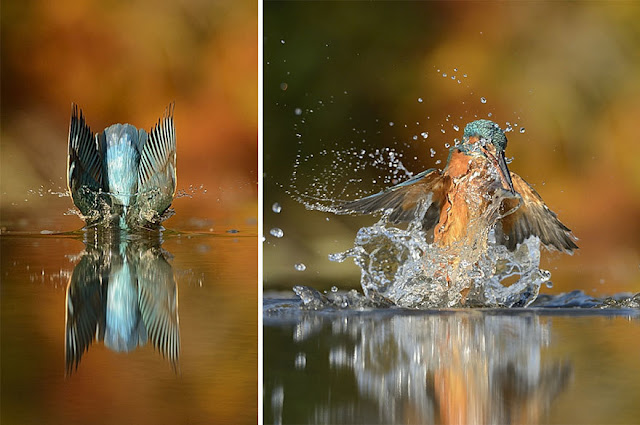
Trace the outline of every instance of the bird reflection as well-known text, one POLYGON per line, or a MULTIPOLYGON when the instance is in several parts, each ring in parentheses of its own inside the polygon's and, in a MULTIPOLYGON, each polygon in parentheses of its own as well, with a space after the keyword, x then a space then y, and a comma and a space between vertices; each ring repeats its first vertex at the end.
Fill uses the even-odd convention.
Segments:
POLYGON ((550 345, 550 322, 541 324, 540 317, 532 315, 496 315, 467 312, 428 314, 334 314, 302 313, 293 320, 289 340, 281 339, 283 318, 275 314, 271 324, 268 311, 265 317, 265 342, 274 339, 278 341, 273 347, 265 343, 265 423, 381 423, 463 424, 482 423, 542 423, 558 394, 566 388, 571 376, 571 365, 566 361, 543 356, 546 347, 550 345), (292 353, 291 363, 283 364, 283 353, 292 353), (308 404, 314 406, 302 413, 295 406, 308 404))
POLYGON ((180 347, 178 304, 178 293, 172 267, 166 259, 170 254, 161 248, 162 235, 158 232, 141 235, 127 235, 118 231, 86 231, 85 236, 85 250, 74 270, 67 288, 66 301, 66 333, 65 337, 66 371, 68 375, 77 369, 82 357, 94 341, 103 341, 105 346, 115 352, 129 352, 149 342, 170 362, 173 369, 177 372, 180 347))

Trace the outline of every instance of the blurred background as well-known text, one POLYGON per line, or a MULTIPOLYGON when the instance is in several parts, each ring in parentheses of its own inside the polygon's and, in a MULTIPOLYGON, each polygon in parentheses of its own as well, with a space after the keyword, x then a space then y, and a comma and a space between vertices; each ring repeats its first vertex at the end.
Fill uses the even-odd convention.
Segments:
POLYGON ((257 267, 258 3, 254 1, 50 1, 32 0, 2 2, 1 46, 0 219, 2 358, 2 423, 255 423, 257 412, 257 267), (72 101, 81 107, 93 132, 119 122, 150 130, 174 100, 177 138, 177 197, 173 204, 176 214, 165 222, 163 252, 169 259, 180 295, 181 373, 176 375, 149 345, 129 355, 112 352, 97 342, 83 360, 83 367, 74 376, 64 377, 66 287, 84 249, 82 233, 56 234, 80 229, 85 223, 71 211, 74 203, 66 194, 67 143, 72 101))
POLYGON ((197 228, 200 224, 208 229, 219 223, 237 227, 248 219, 256 220, 257 168, 257 4, 253 1, 136 1, 132 2, 74 1, 53 2, 34 0, 2 2, 2 47, 1 186, 2 226, 7 230, 75 230, 83 225, 76 216, 62 216, 72 205, 71 199, 48 194, 66 191, 67 138, 72 101, 81 107, 93 132, 97 132, 114 123, 130 123, 148 131, 162 115, 167 105, 174 100, 178 150, 177 154, 178 188, 191 196, 177 199, 174 204, 177 214, 164 225, 169 228, 197 228))
POLYGON ((545 251, 542 266, 552 272, 553 289, 543 288, 541 292, 556 293, 580 289, 591 295, 640 291, 640 163, 636 121, 640 115, 640 5, 633 2, 604 3, 524 2, 503 3, 481 2, 268 2, 264 9, 264 102, 265 233, 264 280, 265 289, 287 289, 300 284, 327 290, 334 285, 341 289, 359 288, 359 270, 350 260, 342 264, 328 262, 327 255, 351 248, 358 227, 371 224, 378 218, 342 216, 307 209, 295 198, 351 199, 378 191, 407 176, 386 164, 394 154, 411 173, 445 165, 449 145, 462 136, 465 123, 486 117, 509 129, 507 156, 514 158, 509 167, 533 185, 548 205, 579 239, 580 250, 572 256, 545 251))

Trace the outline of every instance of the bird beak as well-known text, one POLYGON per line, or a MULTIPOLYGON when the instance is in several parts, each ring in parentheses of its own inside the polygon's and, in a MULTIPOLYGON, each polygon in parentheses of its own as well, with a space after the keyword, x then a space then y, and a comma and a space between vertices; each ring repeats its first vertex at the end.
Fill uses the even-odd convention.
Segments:
POLYGON ((501 180, 505 189, 509 191, 514 194, 516 193, 511 178, 509 169, 508 169, 504 153, 504 151, 498 152, 497 155, 493 155, 486 147, 481 147, 482 150, 485 155, 493 164, 499 171, 501 180))
POLYGON ((498 161, 498 168, 500 172, 503 183, 506 189, 510 190, 515 195, 515 189, 514 189, 509 169, 508 169, 504 153, 504 150, 498 154, 497 163, 498 161))

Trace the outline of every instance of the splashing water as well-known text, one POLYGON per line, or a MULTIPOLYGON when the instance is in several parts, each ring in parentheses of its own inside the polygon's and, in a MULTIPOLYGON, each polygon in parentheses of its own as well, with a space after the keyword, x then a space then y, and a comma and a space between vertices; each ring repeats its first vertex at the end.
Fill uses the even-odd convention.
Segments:
POLYGON ((495 242, 494 224, 497 211, 503 199, 502 195, 494 195, 489 207, 480 217, 469 225, 466 243, 443 247, 429 242, 434 236, 422 230, 422 222, 429 203, 424 201, 405 230, 388 224, 388 213, 372 226, 362 228, 358 231, 353 248, 344 252, 330 255, 329 260, 341 262, 351 257, 361 270, 361 284, 365 295, 372 300, 384 299, 395 305, 407 308, 443 308, 469 306, 480 307, 520 307, 527 306, 536 299, 541 285, 549 280, 550 272, 539 269, 540 255, 540 241, 536 238, 529 238, 512 253, 506 247, 495 242))

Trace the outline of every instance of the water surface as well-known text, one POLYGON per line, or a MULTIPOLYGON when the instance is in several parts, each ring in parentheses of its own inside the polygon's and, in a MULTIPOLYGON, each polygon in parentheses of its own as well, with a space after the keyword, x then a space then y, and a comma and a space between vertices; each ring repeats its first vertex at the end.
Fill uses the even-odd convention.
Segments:
POLYGON ((343 423, 348 424, 435 423, 637 423, 640 413, 640 309, 541 308, 408 310, 396 308, 336 309, 307 310, 299 300, 280 293, 267 293, 264 303, 264 423, 343 423))
POLYGON ((120 423, 255 423, 256 414, 257 327, 255 318, 257 270, 256 226, 254 221, 216 231, 182 231, 168 230, 142 241, 99 243, 83 231, 68 234, 6 233, 0 237, 1 266, 2 424, 79 423, 107 424, 120 423))

